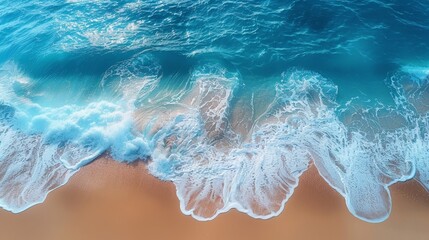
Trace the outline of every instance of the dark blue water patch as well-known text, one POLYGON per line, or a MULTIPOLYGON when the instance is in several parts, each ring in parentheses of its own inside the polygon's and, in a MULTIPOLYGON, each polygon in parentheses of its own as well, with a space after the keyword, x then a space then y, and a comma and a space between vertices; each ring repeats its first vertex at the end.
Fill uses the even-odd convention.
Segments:
POLYGON ((98 51, 94 49, 93 51, 51 54, 43 56, 27 54, 18 58, 15 61, 24 72, 31 77, 37 79, 47 77, 58 77, 83 76, 88 76, 98 78, 100 78, 107 69, 113 65, 119 62, 129 58, 135 53, 131 52, 114 53, 105 51, 98 51))
MULTIPOLYGON (((8 10, 2 17, 3 24, 0 28, 3 34, 2 47, 9 46, 2 55, 28 55, 37 52, 42 56, 69 37, 80 37, 74 40, 78 47, 86 49, 80 57, 84 66, 98 48, 84 43, 86 33, 105 31, 116 24, 113 19, 118 19, 119 29, 112 29, 112 35, 126 27, 128 23, 143 22, 134 35, 124 37, 124 43, 108 49, 115 55, 121 55, 126 48, 131 46, 140 51, 178 52, 183 55, 188 55, 201 50, 215 52, 245 71, 254 71, 256 75, 261 73, 270 74, 272 70, 280 72, 300 61, 299 67, 311 66, 311 59, 326 56, 324 62, 339 55, 356 57, 364 56, 354 71, 359 71, 360 66, 376 61, 378 65, 387 65, 415 58, 425 59, 428 55, 428 45, 424 40, 428 38, 426 3, 419 1, 414 1, 405 3, 396 1, 385 2, 355 1, 346 4, 335 1, 265 1, 261 2, 251 1, 245 4, 238 2, 217 2, 205 1, 196 3, 185 1, 174 3, 159 4, 151 1, 137 4, 131 1, 118 3, 79 3, 75 4, 58 1, 51 3, 18 4, 13 8, 13 3, 8 3, 14 11, 8 10), (63 25, 60 21, 78 14, 83 15, 66 24, 76 24, 76 36, 71 32, 62 32, 67 25, 63 25), (134 45, 133 42, 144 38, 148 39, 147 43, 134 45), (85 23, 92 20, 94 24, 87 24, 89 29, 85 29, 85 23), (133 3, 132 7, 125 7, 133 3)), ((338 71, 350 71, 350 66, 337 66, 338 71)))
POLYGON ((294 28, 299 31, 307 28, 311 31, 318 33, 322 32, 328 28, 330 24, 337 24, 333 22, 335 17, 336 17, 335 10, 331 8, 327 8, 319 1, 296 1, 291 4, 290 9, 286 15, 287 22, 291 23, 294 28))
POLYGON ((187 56, 180 54, 180 52, 153 52, 155 53, 150 53, 152 54, 158 59, 161 66, 163 70, 163 74, 167 76, 179 74, 180 75, 187 75, 192 69, 192 68, 195 64, 196 60, 187 56))

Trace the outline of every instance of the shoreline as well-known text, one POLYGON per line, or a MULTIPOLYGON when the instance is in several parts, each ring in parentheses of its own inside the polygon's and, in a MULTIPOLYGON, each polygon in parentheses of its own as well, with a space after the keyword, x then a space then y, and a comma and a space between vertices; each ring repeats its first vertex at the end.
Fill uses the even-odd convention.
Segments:
POLYGON ((67 184, 50 193, 44 203, 39 204, 19 214, 14 214, 4 210, 0 210, 0 231, 3 239, 13 240, 30 239, 36 240, 65 239, 125 239, 143 239, 224 239, 341 239, 404 239, 412 235, 414 239, 427 239, 429 235, 429 193, 415 180, 395 184, 390 188, 392 197, 392 214, 385 222, 374 224, 365 222, 356 218, 347 210, 344 199, 321 178, 314 166, 302 175, 298 186, 280 215, 266 220, 256 219, 234 210, 221 214, 212 221, 200 222, 181 212, 173 183, 160 181, 146 172, 146 167, 142 162, 129 165, 102 158, 83 168, 69 180, 67 184))

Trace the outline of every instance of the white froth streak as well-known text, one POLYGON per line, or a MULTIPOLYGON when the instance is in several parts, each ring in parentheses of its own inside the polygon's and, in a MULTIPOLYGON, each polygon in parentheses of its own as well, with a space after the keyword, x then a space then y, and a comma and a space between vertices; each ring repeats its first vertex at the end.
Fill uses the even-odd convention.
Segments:
POLYGON ((41 106, 32 102, 24 96, 17 96, 12 88, 14 84, 27 85, 31 80, 21 73, 16 65, 12 63, 8 63, 0 69, 3 74, 0 77, 0 90, 9 94, 1 96, 1 102, 0 157, 0 163, 5 174, 1 175, 0 194, 0 206, 12 212, 20 212, 44 200, 49 192, 65 183, 81 167, 89 163, 108 150, 111 156, 119 161, 128 162, 147 158, 150 154, 145 140, 134 131, 134 124, 132 104, 118 105, 105 101, 93 102, 85 106, 71 105, 55 108, 41 106), (23 82, 23 78, 29 80, 23 82))
MULTIPOLYGON (((161 108, 170 112, 156 124, 160 127, 152 134, 136 134, 133 130, 133 102, 139 95, 153 91, 159 79, 158 73, 142 78, 135 74, 134 64, 124 63, 109 73, 108 77, 120 78, 118 89, 122 91, 121 96, 128 100, 124 106, 102 101, 89 104, 84 107, 71 105, 60 108, 49 108, 40 106, 14 94, 10 87, 14 82, 25 85, 31 80, 19 73, 14 65, 7 65, 0 71, 12 73, 0 79, 0 92, 8 93, 1 99, 15 109, 13 126, 2 125, 1 134, 0 149, 16 145, 15 140, 30 140, 34 136, 38 143, 34 146, 38 159, 33 158, 33 153, 23 155, 18 163, 30 163, 30 169, 34 169, 39 181, 29 181, 25 179, 17 184, 26 184, 22 193, 31 194, 31 183, 43 181, 47 184, 54 179, 56 188, 62 185, 82 166, 89 163, 108 149, 116 160, 128 162, 151 155, 152 159, 148 167, 150 172, 161 179, 174 182, 182 212, 204 222, 234 208, 255 218, 267 219, 279 215, 298 184, 300 177, 313 160, 323 178, 345 198, 347 207, 353 215, 368 222, 381 222, 389 216, 391 209, 389 186, 399 181, 405 181, 415 176, 427 189, 429 185, 428 138, 427 115, 420 116, 414 129, 398 129, 391 137, 395 140, 386 145, 383 138, 370 141, 358 132, 350 132, 335 114, 335 99, 337 88, 319 75, 304 71, 291 71, 283 76, 282 82, 276 85, 276 96, 264 113, 259 116, 253 125, 250 139, 245 139, 231 129, 230 117, 231 103, 240 80, 240 76, 216 65, 204 65, 195 71, 191 80, 193 87, 187 97, 179 93, 178 102, 167 104, 180 106, 180 111, 170 108, 161 108), (58 164, 66 174, 59 178, 44 176, 50 173, 39 166, 37 162, 58 164), (395 162, 397 169, 390 168, 390 161, 397 156, 401 156, 395 162), (426 133, 422 137, 421 128, 425 128, 426 133)), ((18 212, 44 200, 51 189, 39 189, 34 199, 24 201, 22 205, 13 206, 13 200, 0 195, 0 205, 7 210, 18 212)), ((0 150, 1 164, 9 164, 5 169, 20 169, 13 160, 10 164, 6 160, 17 156, 0 150)), ((413 119, 413 111, 405 112, 407 119, 413 119)), ((408 102, 410 97, 402 96, 401 101, 408 102)), ((4 118, 2 123, 10 124, 9 119, 4 118)), ((255 108, 252 95, 251 110, 255 108)), ((6 174, 1 180, 7 182, 6 174)))
MULTIPOLYGON (((294 160, 304 165, 288 177, 296 178, 295 184, 289 184, 288 192, 281 200, 279 209, 262 215, 255 213, 255 209, 246 207, 246 201, 256 202, 252 199, 242 200, 235 195, 240 187, 249 181, 241 182, 244 175, 248 175, 248 170, 242 170, 242 166, 254 161, 254 157, 249 157, 257 151, 259 145, 254 145, 259 137, 252 138, 251 142, 230 145, 227 149, 205 144, 210 137, 202 130, 195 130, 204 125, 204 118, 200 118, 196 112, 196 117, 188 116, 179 120, 172 126, 186 126, 186 119, 193 119, 195 133, 192 138, 199 138, 180 147, 187 150, 179 153, 168 151, 163 153, 162 160, 153 155, 154 164, 148 167, 154 175, 174 182, 183 213, 203 221, 213 219, 218 215, 234 208, 256 218, 269 218, 279 214, 298 183, 298 178, 305 170, 309 163, 305 163, 303 156, 310 155, 323 178, 346 199, 346 204, 353 215, 368 222, 382 222, 389 216, 391 209, 391 199, 388 187, 399 181, 405 181, 415 176, 415 160, 408 157, 414 151, 407 148, 412 138, 387 147, 393 149, 397 146, 406 146, 399 154, 404 158, 395 159, 397 169, 389 170, 389 162, 395 158, 395 154, 384 156, 383 152, 389 151, 383 142, 371 141, 358 132, 350 132, 336 116, 333 107, 328 105, 334 104, 337 89, 313 72, 293 72, 283 85, 277 85, 277 97, 258 119, 252 130, 254 135, 260 129, 278 128, 275 132, 267 131, 262 136, 271 141, 276 134, 280 135, 279 141, 286 147, 292 139, 297 139, 296 145, 304 149, 303 154, 294 160), (215 204, 215 212, 209 216, 198 203, 215 204), (163 168, 157 169, 157 160, 169 165, 169 172, 163 172, 163 168), (232 157, 234 153, 244 152, 242 160, 232 157), (169 154, 174 155, 175 161, 169 162, 169 154), (200 165, 197 159, 204 159, 205 165, 200 165), (223 189, 213 189, 212 186, 217 186, 223 189), (202 152, 192 150, 202 148, 202 152), (295 129, 298 125, 302 128, 295 129)), ((263 194, 259 197, 257 192, 254 196, 263 201, 256 203, 269 207, 269 198, 263 194)), ((181 135, 182 128, 171 128, 172 132, 166 135, 181 135)), ((281 151, 281 147, 267 152, 262 152, 260 156, 265 157, 274 151, 281 151)), ((272 144, 264 140, 262 144, 263 148, 268 147, 272 144)), ((214 77, 204 77, 200 80, 213 81, 214 77)), ((256 189, 262 186, 256 183, 252 188, 256 189)), ((398 133, 402 136, 405 132, 400 129, 398 133)), ((212 109, 223 109, 216 105, 212 109)), ((262 169, 257 175, 265 174, 262 169)), ((210 210, 214 206, 205 206, 210 210)), ((228 125, 224 131, 228 133, 228 125)), ((266 159, 260 162, 266 164, 266 159)), ((204 96, 205 92, 199 91, 204 96)), ((182 136, 186 136, 185 130, 182 136)))

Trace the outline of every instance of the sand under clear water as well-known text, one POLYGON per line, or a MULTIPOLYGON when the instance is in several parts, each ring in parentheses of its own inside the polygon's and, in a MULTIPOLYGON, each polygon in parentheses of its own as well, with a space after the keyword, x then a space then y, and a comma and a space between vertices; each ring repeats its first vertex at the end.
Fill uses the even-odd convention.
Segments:
POLYGON ((234 210, 221 215, 212 221, 200 222, 181 213, 173 184, 161 182, 145 172, 145 166, 141 164, 128 165, 105 159, 100 159, 83 168, 72 178, 68 184, 52 192, 47 198, 45 202, 19 214, 13 214, 4 210, 0 210, 0 239, 15 240, 30 239, 34 240, 117 239, 168 239, 185 240, 202 239, 210 240, 221 239, 270 239, 409 239, 429 239, 429 195, 416 181, 395 184, 391 187, 394 204, 390 218, 384 222, 376 224, 367 223, 356 218, 346 208, 343 198, 323 181, 313 165, 304 175, 298 187, 286 206, 285 210, 277 217, 267 220, 254 219, 234 210))

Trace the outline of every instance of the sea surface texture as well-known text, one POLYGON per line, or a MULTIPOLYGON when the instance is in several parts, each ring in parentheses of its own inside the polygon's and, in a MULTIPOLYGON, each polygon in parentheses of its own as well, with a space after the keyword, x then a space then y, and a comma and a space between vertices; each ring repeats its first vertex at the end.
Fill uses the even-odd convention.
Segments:
POLYGON ((199 220, 209 220, 233 208, 256 218, 268 218, 279 215, 299 183, 299 177, 313 164, 323 179, 343 197, 350 212, 364 221, 380 222, 388 218, 392 205, 389 188, 393 183, 415 179, 429 191, 429 0, 245 0, 129 0, 125 1, 101 0, 0 0, 0 207, 16 213, 43 201, 49 192, 62 185, 81 168, 102 155, 126 163, 144 161, 150 173, 158 178, 175 184, 182 212, 199 220))

